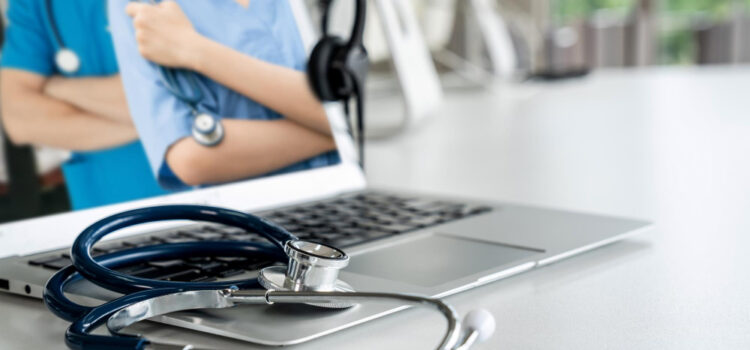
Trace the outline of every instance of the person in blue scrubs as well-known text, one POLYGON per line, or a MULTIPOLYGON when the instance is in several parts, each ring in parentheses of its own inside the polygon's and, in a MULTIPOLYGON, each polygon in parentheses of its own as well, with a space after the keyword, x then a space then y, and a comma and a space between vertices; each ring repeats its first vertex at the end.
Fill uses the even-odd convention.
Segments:
POLYGON ((159 195, 165 193, 157 184, 153 177, 127 108, 106 16, 106 0, 78 0, 50 1, 52 11, 46 11, 44 0, 10 0, 7 16, 9 23, 0 63, 2 116, 5 131, 13 142, 20 144, 42 145, 73 151, 71 159, 62 165, 72 207, 82 209, 159 195), (74 74, 63 74, 55 64, 55 54, 60 48, 50 23, 55 23, 64 45, 74 51, 80 59, 80 67, 74 74))
POLYGON ((175 189, 216 184, 332 165, 340 161, 324 109, 309 87, 304 72, 307 58, 289 1, 260 0, 164 1, 158 4, 120 0, 111 0, 109 12, 112 34, 130 108, 155 176, 164 187, 175 189), (223 142, 213 147, 202 146, 191 137, 192 111, 188 105, 178 99, 165 87, 157 65, 193 70, 199 74, 199 86, 205 97, 198 105, 198 111, 219 117, 226 132, 223 142))

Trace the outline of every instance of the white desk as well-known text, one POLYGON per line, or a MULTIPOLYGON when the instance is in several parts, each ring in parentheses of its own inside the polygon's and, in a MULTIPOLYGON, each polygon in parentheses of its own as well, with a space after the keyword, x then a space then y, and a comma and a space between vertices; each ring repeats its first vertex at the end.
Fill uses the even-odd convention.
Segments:
MULTIPOLYGON (((648 235, 618 243, 548 267, 449 298, 461 313, 478 306, 490 309, 499 321, 495 338, 477 349, 745 349, 750 348, 750 169, 750 68, 695 70, 672 68, 652 71, 602 72, 583 80, 521 87, 524 93, 535 89, 533 96, 518 98, 479 93, 449 92, 441 117, 417 129, 390 140, 375 142, 368 147, 368 172, 373 185, 421 190, 593 212, 647 218, 657 221, 657 228, 648 235)), ((363 325, 294 349, 427 349, 437 342, 444 326, 438 317, 426 311, 410 311, 363 325)), ((0 348, 63 349, 61 341, 66 324, 47 313, 38 301, 4 295, 0 297, 0 348)), ((205 338, 182 330, 161 328, 150 335, 178 337, 183 340, 199 340, 215 347, 240 348, 247 344, 205 338)), ((148 324, 143 329, 159 328, 148 324)))

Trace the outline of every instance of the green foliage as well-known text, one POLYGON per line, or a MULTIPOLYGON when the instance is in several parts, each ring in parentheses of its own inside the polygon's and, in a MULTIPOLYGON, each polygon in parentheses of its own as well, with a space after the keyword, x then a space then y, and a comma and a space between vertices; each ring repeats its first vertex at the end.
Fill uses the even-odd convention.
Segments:
POLYGON ((575 19, 579 19, 587 17, 597 10, 604 9, 617 10, 621 10, 625 11, 633 6, 636 0, 552 0, 552 6, 553 16, 558 19, 564 21, 575 19))
POLYGON ((691 32, 686 30, 682 30, 680 31, 676 31, 663 33, 659 39, 659 55, 658 59, 660 64, 676 64, 680 65, 691 64, 694 62, 695 52, 695 42, 691 32))
POLYGON ((677 12, 686 14, 695 13, 702 13, 720 16, 728 14, 730 11, 733 3, 747 2, 748 1, 725 0, 665 0, 665 10, 669 12, 677 12))
MULTIPOLYGON (((587 17, 597 10, 604 9, 627 11, 633 7, 637 0, 551 0, 551 5, 553 18, 564 20, 578 19, 587 17)), ((675 12, 685 14, 698 13, 707 14, 715 16, 724 16, 730 13, 736 5, 750 6, 750 0, 661 0, 656 2, 661 4, 662 8, 666 12, 671 13, 675 12)))
MULTIPOLYGON (((689 64, 693 62, 696 45, 690 23, 697 18, 718 20, 723 20, 737 11, 745 11, 750 8, 750 0, 655 0, 654 2, 659 6, 660 16, 664 22, 672 23, 661 29, 672 28, 658 34, 659 50, 659 61, 663 64, 689 64)), ((587 19, 598 10, 610 10, 616 13, 620 12, 624 15, 633 9, 638 0, 550 0, 551 17, 559 26, 573 21, 587 19)))

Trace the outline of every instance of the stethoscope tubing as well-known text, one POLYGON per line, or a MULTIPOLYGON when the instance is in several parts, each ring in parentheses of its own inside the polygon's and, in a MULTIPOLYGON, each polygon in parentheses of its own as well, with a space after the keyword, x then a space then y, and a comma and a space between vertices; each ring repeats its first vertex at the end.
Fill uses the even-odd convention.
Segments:
POLYGON ((219 290, 231 288, 258 288, 257 279, 206 283, 166 281, 139 278, 118 272, 113 269, 155 260, 179 259, 188 256, 220 256, 229 257, 264 256, 284 263, 287 257, 283 248, 286 242, 298 238, 282 227, 254 215, 228 209, 205 206, 183 205, 168 205, 133 210, 114 215, 96 222, 83 231, 76 240, 71 251, 72 265, 57 272, 46 284, 43 299, 48 308, 59 317, 72 322, 66 334, 66 344, 73 349, 105 348, 110 349, 142 349, 149 342, 144 339, 116 334, 112 337, 88 334, 118 310, 139 301, 152 299, 158 296, 188 290, 219 290), (226 241, 192 242, 165 244, 130 249, 93 258, 90 251, 99 240, 120 229, 140 224, 168 220, 190 220, 217 223, 239 228, 259 234, 271 243, 226 241), (66 286, 84 278, 105 289, 126 295, 98 307, 84 306, 71 301, 64 293, 66 286))
MULTIPOLYGON (((260 217, 229 209, 204 206, 182 205, 168 205, 133 210, 114 215, 99 221, 85 229, 74 242, 71 251, 71 260, 76 269, 84 278, 106 289, 122 293, 130 293, 145 288, 165 288, 192 285, 184 282, 162 281, 131 276, 111 269, 95 261, 91 254, 94 245, 104 237, 120 229, 140 224, 172 220, 189 220, 218 223, 243 229, 247 231, 257 233, 269 240, 280 254, 284 252, 284 244, 299 239, 282 227, 260 217)), ((163 249, 167 251, 175 247, 163 249)))
POLYGON ((70 253, 73 264, 56 273, 45 286, 44 302, 55 315, 72 322, 66 333, 66 345, 72 349, 102 349, 141 350, 158 345, 145 338, 121 334, 117 325, 124 326, 167 312, 200 308, 221 308, 244 304, 270 304, 279 303, 302 304, 353 302, 392 300, 418 305, 430 306, 441 312, 449 323, 439 349, 453 349, 459 344, 460 324, 453 308, 439 299, 406 294, 355 292, 260 291, 257 279, 208 283, 164 281, 133 277, 119 272, 114 269, 156 260, 167 260, 206 256, 243 257, 261 255, 284 263, 288 257, 284 250, 285 243, 298 238, 283 228, 262 218, 234 210, 204 206, 182 205, 168 205, 133 210, 114 215, 96 222, 83 231, 76 240, 70 253), (240 228, 264 236, 271 243, 257 242, 217 241, 174 243, 134 248, 93 258, 89 252, 100 239, 120 229, 140 224, 157 222, 166 220, 190 220, 216 223, 240 228), (72 301, 64 294, 66 286, 83 278, 108 290, 126 295, 96 307, 83 306, 72 301), (197 299, 191 301, 184 298, 201 291, 217 293, 219 303, 197 299), (148 304, 156 306, 160 302, 174 301, 177 296, 189 301, 163 307, 148 308, 148 304), (90 334, 106 322, 112 336, 90 334))
POLYGON ((161 77, 165 88, 174 96, 181 101, 192 108, 193 114, 197 114, 199 104, 204 98, 203 92, 200 87, 198 78, 195 72, 187 70, 179 70, 162 66, 158 66, 161 77), (190 90, 190 95, 184 92, 178 78, 180 74, 184 77, 187 84, 190 90))
MULTIPOLYGON (((214 242, 190 242, 166 244, 136 248, 105 255, 95 258, 98 263, 110 269, 115 269, 135 264, 139 264, 157 260, 181 259, 187 256, 218 256, 231 257, 264 256, 283 263, 287 260, 287 256, 265 243, 226 241, 214 242)), ((74 322, 89 313, 93 308, 77 304, 69 299, 64 292, 67 286, 84 279, 72 265, 59 271, 50 278, 45 287, 43 298, 45 304, 50 311, 57 316, 70 322, 74 322)), ((186 288, 211 289, 223 289, 235 286, 239 288, 260 288, 256 279, 233 281, 196 283, 192 282, 174 282, 150 280, 146 285, 132 286, 123 286, 118 284, 116 292, 127 294, 134 293, 155 288, 168 288, 172 290, 181 290, 186 288)))
POLYGON ((162 296, 183 291, 180 289, 168 288, 158 289, 146 290, 121 297, 97 307, 93 308, 82 317, 74 321, 66 331, 65 336, 66 345, 71 349, 78 350, 103 349, 130 350, 142 350, 151 342, 147 339, 142 337, 126 335, 119 333, 114 333, 111 335, 101 335, 91 334, 92 331, 105 324, 112 315, 122 309, 130 305, 162 296))

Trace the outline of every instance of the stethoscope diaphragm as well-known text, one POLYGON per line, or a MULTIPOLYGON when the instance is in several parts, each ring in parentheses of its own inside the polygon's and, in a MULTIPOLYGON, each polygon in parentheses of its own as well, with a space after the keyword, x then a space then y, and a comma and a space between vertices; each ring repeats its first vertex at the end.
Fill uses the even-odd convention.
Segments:
POLYGON ((55 61, 56 65, 61 72, 67 74, 73 74, 77 72, 80 68, 81 63, 80 59, 76 53, 72 50, 67 48, 62 48, 57 51, 55 57, 55 61))
MULTIPOLYGON (((297 240, 285 242, 284 250, 289 258, 288 266, 270 266, 261 270, 258 277, 258 281, 266 290, 300 292, 304 291, 327 292, 351 292, 355 291, 350 285, 338 278, 339 272, 349 264, 349 255, 337 248, 319 243, 297 240)), ((353 307, 357 304, 342 299, 335 302, 306 302, 306 304, 324 308, 341 309, 353 307)))
POLYGON ((224 130, 220 121, 214 116, 204 113, 195 115, 192 126, 192 137, 201 145, 209 147, 217 145, 223 140, 224 134, 224 130))

